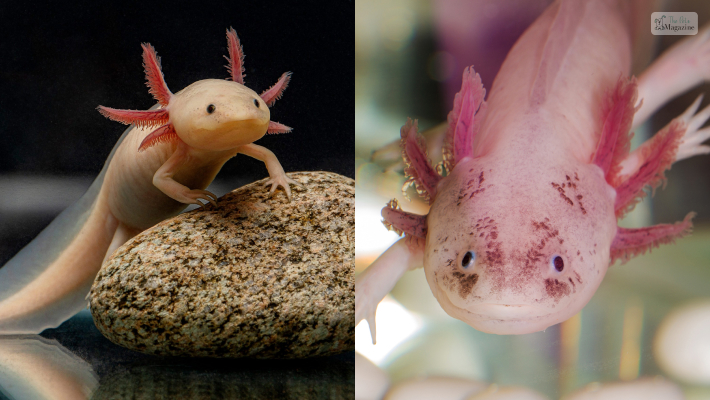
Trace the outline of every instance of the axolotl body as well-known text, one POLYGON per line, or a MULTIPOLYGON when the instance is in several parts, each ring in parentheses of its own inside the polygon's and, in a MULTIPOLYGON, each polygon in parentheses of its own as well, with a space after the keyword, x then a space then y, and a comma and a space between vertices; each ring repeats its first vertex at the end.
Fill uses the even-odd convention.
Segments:
POLYGON ((123 134, 109 156, 100 174, 83 197, 59 216, 36 238, 0 269, 0 334, 38 333, 47 328, 57 326, 86 306, 85 298, 103 261, 122 244, 140 232, 167 218, 178 214, 189 204, 202 204, 200 200, 216 203, 216 196, 204 189, 210 184, 225 162, 240 153, 259 159, 265 163, 270 176, 271 194, 280 185, 291 196, 289 185, 296 182, 287 177, 276 156, 267 149, 252 143, 266 134, 290 132, 291 128, 270 120, 269 107, 280 98, 290 79, 290 73, 284 73, 274 86, 259 95, 244 85, 243 52, 235 31, 230 28, 227 34, 231 80, 206 79, 194 83, 177 93, 171 93, 164 80, 158 56, 151 44, 143 44, 143 59, 148 88, 159 104, 149 110, 121 110, 100 106, 99 111, 108 118, 131 125, 123 134))
POLYGON ((416 123, 410 120, 401 128, 401 144, 408 182, 431 205, 428 216, 403 212, 395 200, 382 210, 385 225, 404 235, 356 279, 356 323, 367 317, 374 341, 376 305, 405 271, 423 266, 429 286, 445 312, 481 331, 499 334, 522 334, 539 331, 570 318, 584 307, 598 288, 610 264, 636 255, 690 232, 692 212, 682 222, 635 229, 618 228, 617 221, 644 196, 644 186, 657 187, 664 179, 663 172, 676 160, 710 152, 710 147, 699 144, 710 136, 710 132, 698 129, 710 115, 709 108, 695 114, 701 99, 633 152, 629 152, 631 130, 672 97, 707 79, 709 39, 708 29, 680 43, 649 67, 638 79, 629 77, 633 41, 632 2, 570 0, 554 2, 526 31, 511 50, 496 77, 486 102, 480 78, 471 67, 464 70, 462 87, 449 114, 441 167, 432 167, 416 123))

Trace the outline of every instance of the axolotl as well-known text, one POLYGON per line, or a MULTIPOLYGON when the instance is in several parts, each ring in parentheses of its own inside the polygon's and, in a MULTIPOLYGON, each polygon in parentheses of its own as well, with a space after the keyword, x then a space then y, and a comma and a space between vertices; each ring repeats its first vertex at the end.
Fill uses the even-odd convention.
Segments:
POLYGON ((143 62, 149 91, 159 103, 150 110, 124 110, 98 106, 99 112, 110 119, 130 125, 115 145, 99 175, 79 201, 64 211, 30 243, 0 269, 0 334, 38 333, 47 328, 55 327, 86 306, 85 298, 103 261, 121 245, 142 231, 165 219, 178 214, 189 204, 202 204, 200 200, 215 204, 217 197, 204 189, 210 184, 225 162, 240 153, 264 161, 270 177, 264 186, 271 185, 271 194, 281 185, 291 199, 290 184, 297 184, 286 175, 275 155, 267 149, 252 143, 268 133, 288 133, 292 128, 270 120, 269 108, 281 97, 290 80, 291 72, 284 73, 272 87, 259 94, 244 85, 243 49, 234 28, 227 31, 230 80, 210 79, 198 81, 173 94, 166 85, 156 51, 150 44, 143 44, 143 62))
POLYGON ((575 315, 590 301, 610 265, 690 233, 692 212, 682 222, 632 229, 617 227, 617 222, 645 195, 644 186, 655 188, 665 180, 664 171, 681 159, 710 152, 710 147, 700 144, 710 136, 710 129, 699 129, 710 116, 710 107, 695 114, 702 99, 698 98, 688 110, 630 153, 630 132, 667 101, 710 77, 710 29, 682 41, 653 63, 639 78, 629 77, 635 28, 632 11, 640 2, 567 0, 553 2, 514 44, 495 79, 487 99, 479 76, 471 66, 463 71, 463 82, 448 116, 442 164, 435 167, 430 162, 416 121, 408 120, 401 130, 401 144, 407 180, 430 205, 428 216, 404 212, 394 200, 382 210, 385 225, 406 236, 395 243, 356 278, 356 323, 366 318, 375 341, 375 313, 377 305, 406 271, 423 266, 430 289, 445 312, 481 331, 498 334, 524 334, 543 330, 575 315))

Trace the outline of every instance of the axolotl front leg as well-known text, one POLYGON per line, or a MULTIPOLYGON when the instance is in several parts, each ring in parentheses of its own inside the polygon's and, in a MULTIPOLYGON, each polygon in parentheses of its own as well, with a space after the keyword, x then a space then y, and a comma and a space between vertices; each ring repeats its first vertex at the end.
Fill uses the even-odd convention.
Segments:
POLYGON ((355 295, 356 301, 356 324, 364 319, 368 322, 373 344, 376 343, 376 310, 379 303, 394 287, 405 272, 423 267, 423 247, 415 244, 408 244, 408 238, 402 238, 385 251, 379 258, 355 279, 356 291, 355 295))
MULTIPOLYGON (((198 200, 205 200, 216 205, 217 196, 210 191, 199 189, 191 189, 175 180, 174 176, 179 170, 190 169, 193 165, 195 160, 207 158, 204 153, 192 148, 181 142, 171 157, 158 169, 153 177, 153 184, 164 193, 178 202, 189 204, 203 204, 198 200)), ((271 185, 270 194, 273 194, 278 186, 283 187, 290 200, 291 194, 289 184, 300 184, 287 176, 273 152, 261 146, 253 144, 239 146, 236 151, 264 162, 271 178, 265 182, 264 186, 271 185)), ((211 154, 211 158, 217 158, 220 162, 215 167, 221 167, 222 159, 229 159, 234 153, 230 152, 224 156, 218 158, 211 154)))

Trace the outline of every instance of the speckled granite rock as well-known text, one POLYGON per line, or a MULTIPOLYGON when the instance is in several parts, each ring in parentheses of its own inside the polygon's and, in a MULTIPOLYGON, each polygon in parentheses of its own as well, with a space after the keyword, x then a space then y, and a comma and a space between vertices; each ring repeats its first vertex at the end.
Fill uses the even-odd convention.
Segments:
POLYGON ((180 215, 145 231, 124 245, 104 264, 95 281, 89 296, 91 313, 99 330, 114 343, 145 353, 164 355, 214 357, 294 358, 330 355, 354 350, 354 180, 329 172, 301 172, 288 174, 304 186, 292 186, 293 199, 289 204, 283 191, 270 198, 261 181, 242 187, 222 197, 217 207, 211 206, 180 215))

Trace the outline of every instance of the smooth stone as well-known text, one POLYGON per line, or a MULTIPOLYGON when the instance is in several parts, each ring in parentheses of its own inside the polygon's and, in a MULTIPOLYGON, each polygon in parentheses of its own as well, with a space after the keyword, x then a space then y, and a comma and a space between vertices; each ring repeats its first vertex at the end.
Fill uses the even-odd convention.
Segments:
POLYGON ((288 175, 303 186, 291 185, 293 197, 290 203, 282 190, 270 197, 263 180, 239 188, 219 199, 216 207, 210 205, 169 219, 143 232, 119 248, 102 267, 89 294, 90 308, 97 328, 112 342, 139 352, 160 355, 204 357, 300 358, 332 355, 354 350, 354 180, 330 172, 295 172, 288 175))

